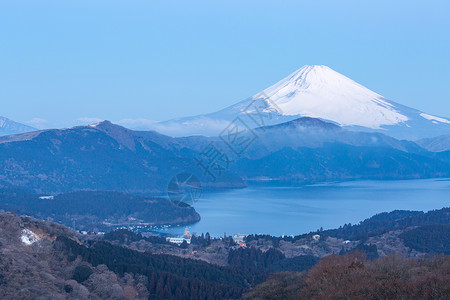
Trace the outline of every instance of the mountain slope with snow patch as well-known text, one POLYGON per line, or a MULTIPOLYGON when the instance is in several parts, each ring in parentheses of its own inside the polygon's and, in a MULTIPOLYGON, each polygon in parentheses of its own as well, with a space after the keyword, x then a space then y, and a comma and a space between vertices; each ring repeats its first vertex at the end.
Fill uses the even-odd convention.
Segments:
POLYGON ((0 116, 0 136, 2 136, 16 134, 34 131, 38 130, 37 129, 11 120, 7 118, 3 117, 0 116))

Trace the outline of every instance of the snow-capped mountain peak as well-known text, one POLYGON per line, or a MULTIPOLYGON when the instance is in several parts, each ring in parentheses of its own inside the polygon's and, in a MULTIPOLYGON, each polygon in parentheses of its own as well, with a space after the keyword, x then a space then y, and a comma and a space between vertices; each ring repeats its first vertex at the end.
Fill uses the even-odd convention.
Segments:
POLYGON ((393 125, 407 121, 408 117, 400 113, 395 106, 380 95, 370 90, 326 66, 321 65, 307 66, 301 68, 274 85, 262 92, 270 98, 268 102, 276 105, 283 116, 304 116, 329 120, 344 126, 356 125, 376 129, 383 125, 393 125))
POLYGON ((438 136, 450 133, 450 121, 445 118, 428 114, 392 101, 372 91, 358 83, 326 66, 320 65, 306 65, 291 74, 272 86, 253 96, 219 111, 208 114, 171 120, 153 125, 149 128, 168 135, 176 136, 200 134, 212 136, 217 135, 239 116, 244 120, 254 113, 265 114, 265 124, 254 123, 255 117, 244 124, 254 128, 265 125, 275 125, 302 117, 317 118, 353 130, 374 132, 378 131, 400 139, 416 140, 421 138, 438 136), (255 110, 252 105, 257 102, 261 105, 255 110))

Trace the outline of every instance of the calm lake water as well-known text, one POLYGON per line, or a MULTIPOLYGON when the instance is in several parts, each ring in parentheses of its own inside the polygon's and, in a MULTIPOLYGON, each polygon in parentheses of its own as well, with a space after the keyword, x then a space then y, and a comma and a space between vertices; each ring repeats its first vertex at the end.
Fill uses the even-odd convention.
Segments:
MULTIPOLYGON (((293 235, 315 231, 321 227, 325 229, 336 228, 346 223, 355 224, 378 213, 397 209, 406 210, 418 210, 425 211, 450 206, 450 179, 430 179, 426 180, 380 181, 352 181, 309 185, 294 187, 262 185, 251 185, 247 188, 216 193, 206 193, 194 206, 201 216, 201 221, 188 227, 191 232, 200 233, 210 232, 211 236, 222 236, 225 231, 228 236, 235 233, 245 234, 261 233, 279 236, 284 234, 293 235)), ((168 228, 167 233, 182 234, 185 227, 168 228)))

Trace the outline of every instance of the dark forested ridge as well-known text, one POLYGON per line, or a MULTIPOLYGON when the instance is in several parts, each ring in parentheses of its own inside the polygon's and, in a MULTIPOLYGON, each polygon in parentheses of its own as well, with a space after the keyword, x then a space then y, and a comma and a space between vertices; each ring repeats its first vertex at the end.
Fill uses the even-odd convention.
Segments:
POLYGON ((363 221, 359 224, 355 225, 348 224, 338 229, 324 231, 323 234, 348 239, 363 239, 390 231, 394 230, 403 229, 408 227, 429 225, 436 224, 450 224, 450 207, 437 210, 432 210, 425 213, 418 211, 401 211, 397 210, 389 213, 381 213, 363 221))
POLYGON ((421 211, 405 211, 397 210, 390 212, 384 212, 376 215, 363 221, 358 224, 353 225, 349 223, 336 229, 324 230, 320 230, 306 234, 299 235, 292 237, 288 236, 284 237, 275 237, 268 235, 250 235, 246 237, 246 242, 261 238, 267 240, 278 241, 282 240, 289 241, 295 241, 305 237, 309 237, 315 234, 319 234, 324 237, 333 237, 348 240, 365 240, 371 237, 395 230, 402 230, 409 227, 431 225, 446 224, 450 224, 450 207, 429 211, 425 213, 421 211))
POLYGON ((117 230, 108 232, 103 235, 103 239, 107 241, 115 241, 121 244, 128 244, 132 242, 140 241, 144 240, 153 244, 170 244, 165 238, 158 236, 154 236, 144 237, 141 233, 137 232, 133 232, 126 229, 119 229, 117 230))
POLYGON ((252 247, 248 248, 240 248, 230 251, 228 255, 228 263, 238 269, 250 273, 258 275, 253 281, 255 284, 273 272, 288 271, 294 271, 299 272, 304 271, 312 267, 318 262, 319 258, 309 255, 305 255, 288 258, 280 251, 273 248, 265 251, 252 247))
POLYGON ((58 237, 55 247, 59 247, 67 253, 69 260, 74 260, 79 256, 94 266, 105 264, 112 271, 122 276, 126 273, 135 273, 145 275, 148 279, 148 289, 151 295, 164 299, 211 299, 238 298, 244 290, 249 287, 243 275, 233 269, 215 266, 201 261, 179 258, 174 256, 143 253, 104 242, 96 242, 89 246, 82 245, 73 240, 66 237, 58 237))
POLYGON ((52 220, 77 229, 100 231, 110 230, 116 226, 127 226, 143 224, 170 224, 175 225, 195 223, 201 219, 198 213, 191 207, 180 207, 163 198, 138 196, 119 192, 81 191, 57 195, 53 198, 41 198, 36 194, 13 188, 0 188, 0 209, 35 216, 42 219, 52 220))
POLYGON ((406 246, 421 252, 434 254, 439 253, 450 255, 450 224, 439 224, 435 225, 429 225, 418 227, 403 233, 399 236, 403 241, 406 246))

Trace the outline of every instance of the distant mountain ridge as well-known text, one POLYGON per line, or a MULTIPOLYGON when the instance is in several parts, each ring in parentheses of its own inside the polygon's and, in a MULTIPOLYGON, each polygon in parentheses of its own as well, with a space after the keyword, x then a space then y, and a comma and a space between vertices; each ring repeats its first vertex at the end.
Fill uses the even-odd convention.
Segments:
POLYGON ((372 133, 347 130, 337 125, 317 119, 307 117, 303 117, 291 121, 275 125, 260 127, 254 130, 258 137, 248 148, 245 152, 244 156, 251 159, 259 158, 286 148, 298 149, 302 147, 315 149, 323 147, 328 144, 341 144, 359 147, 374 147, 391 148, 410 153, 423 153, 427 151, 413 142, 404 140, 398 140, 392 137, 376 132, 372 133))
POLYGON ((274 125, 269 126, 265 126, 256 128, 256 130, 262 131, 276 129, 297 129, 301 127, 306 128, 320 128, 326 130, 341 130, 341 127, 332 123, 326 122, 316 118, 304 117, 300 117, 302 118, 295 119, 291 121, 274 125))
POLYGON ((417 144, 430 151, 435 152, 449 151, 450 149, 450 134, 446 135, 445 135, 432 138, 422 139, 416 142, 417 144))
MULTIPOLYGON (((417 140, 423 138, 433 137, 450 133, 450 120, 443 117, 434 116, 389 100, 326 66, 316 65, 312 66, 304 66, 272 86, 249 98, 216 112, 197 116, 175 119, 152 125, 152 128, 165 134, 177 136, 199 134, 212 136, 217 135, 232 121, 237 117, 245 119, 249 116, 257 114, 265 117, 266 125, 275 125, 303 117, 319 119, 336 124, 348 129, 370 132, 378 132, 400 139, 417 140)), ((261 126, 248 121, 247 125, 253 127, 261 126)))
POLYGON ((260 127, 253 132, 257 136, 239 156, 232 152, 222 138, 197 136, 174 138, 151 131, 133 131, 106 121, 96 124, 60 130, 47 130, 10 136, 0 137, 0 186, 16 186, 30 189, 38 193, 58 193, 85 190, 117 191, 138 194, 165 194, 170 179, 179 173, 188 172, 197 176, 205 188, 238 188, 246 186, 245 180, 268 180, 294 184, 341 179, 404 179, 442 177, 450 176, 450 152, 432 153, 412 142, 399 140, 379 133, 355 132, 318 119, 300 118, 278 125, 260 127), (217 178, 210 178, 207 169, 217 172, 217 178), (211 163, 207 166, 200 165, 200 157, 211 163), (224 165, 217 164, 219 153, 224 165), (210 152, 217 148, 217 153, 210 152))
POLYGON ((187 171, 198 175, 204 186, 221 187, 244 187, 245 185, 240 178, 224 171, 222 176, 215 182, 203 175, 202 170, 196 166, 195 156, 196 152, 183 146, 174 139, 154 132, 136 132, 105 121, 98 124, 59 130, 49 130, 4 137, 0 137, 0 185, 25 187, 39 193, 57 193, 81 190, 98 190, 148 194, 164 194, 171 178, 179 173, 187 171))
POLYGON ((0 136, 2 136, 16 134, 34 131, 38 130, 37 129, 11 120, 7 118, 0 116, 0 136))
POLYGON ((333 180, 364 179, 405 179, 435 177, 444 177, 450 175, 448 159, 445 152, 439 157, 411 141, 401 140, 379 133, 352 131, 318 119, 305 117, 276 125, 262 127, 255 129, 258 137, 248 148, 238 164, 232 166, 234 171, 247 180, 264 180, 279 181, 287 184, 333 180))

